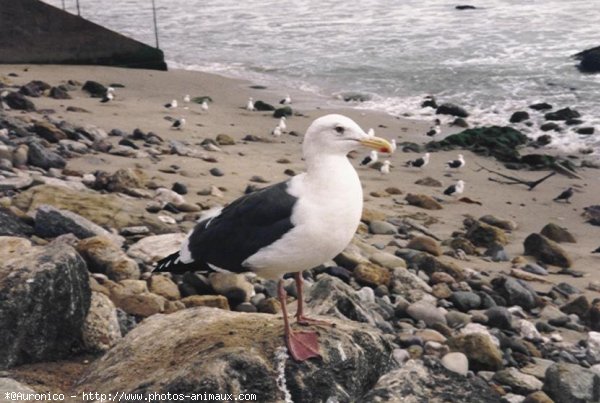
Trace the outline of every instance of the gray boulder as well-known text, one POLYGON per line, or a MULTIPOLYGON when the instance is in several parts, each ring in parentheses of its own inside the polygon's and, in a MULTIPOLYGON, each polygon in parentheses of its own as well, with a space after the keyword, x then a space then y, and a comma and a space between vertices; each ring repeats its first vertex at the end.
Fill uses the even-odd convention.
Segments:
POLYGON ((24 222, 12 212, 8 209, 0 208, 0 236, 18 236, 27 237, 33 234, 33 228, 29 225, 24 222))
POLYGON ((283 325, 281 317, 265 314, 231 312, 213 308, 198 307, 179 311, 169 315, 158 314, 146 319, 101 358, 92 364, 78 386, 79 391, 100 390, 107 394, 122 391, 129 393, 177 393, 192 391, 197 394, 210 393, 255 393, 261 401, 325 402, 329 399, 342 402, 359 400, 392 365, 392 347, 378 330, 354 322, 334 320, 336 326, 320 328, 319 335, 322 359, 312 359, 298 363, 289 358, 283 344, 283 325))
POLYGON ((0 368, 6 368, 23 363, 57 359, 67 356, 80 340, 84 321, 90 305, 90 292, 88 276, 85 263, 72 247, 64 244, 32 248, 4 262, 0 268, 0 368))
POLYGON ((392 371, 380 378, 374 388, 359 401, 367 403, 399 402, 406 403, 419 403, 424 402, 435 403, 450 402, 473 403, 493 403, 500 402, 500 398, 489 388, 483 379, 476 377, 465 377, 446 369, 436 360, 426 356, 424 361, 410 360, 399 369, 392 371))
POLYGON ((557 403, 579 403, 596 402, 600 400, 600 376, 593 371, 582 367, 578 365, 561 362, 551 365, 547 370, 543 390, 557 403))
POLYGON ((69 233, 73 233, 78 238, 82 239, 98 235, 104 235, 108 236, 111 234, 103 228, 81 216, 70 211, 58 209, 49 205, 41 205, 36 209, 35 224, 35 231, 36 235, 46 238, 52 238, 69 233))
POLYGON ((36 142, 32 142, 29 144, 28 157, 28 164, 39 167, 47 170, 51 168, 58 168, 63 169, 66 165, 66 160, 59 155, 52 151, 43 147, 40 143, 36 142))

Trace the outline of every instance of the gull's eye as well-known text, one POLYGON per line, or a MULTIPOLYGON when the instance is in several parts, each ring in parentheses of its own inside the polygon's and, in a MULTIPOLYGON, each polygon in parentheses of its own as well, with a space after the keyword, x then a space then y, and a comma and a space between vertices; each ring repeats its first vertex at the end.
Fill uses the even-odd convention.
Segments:
POLYGON ((342 134, 343 134, 345 130, 344 127, 340 126, 336 126, 335 129, 336 132, 341 135, 342 134))

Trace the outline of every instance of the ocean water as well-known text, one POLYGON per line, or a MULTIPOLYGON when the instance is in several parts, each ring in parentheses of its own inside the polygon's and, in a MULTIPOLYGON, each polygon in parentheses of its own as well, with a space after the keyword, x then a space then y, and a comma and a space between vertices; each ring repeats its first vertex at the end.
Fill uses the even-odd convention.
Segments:
MULTIPOLYGON (((566 126, 561 133, 550 132, 554 137, 552 146, 570 152, 589 149, 600 155, 600 75, 580 74, 569 55, 600 44, 600 3, 588 0, 478 0, 466 3, 477 6, 476 10, 458 11, 454 7, 462 2, 447 0, 363 0, 357 3, 328 0, 260 0, 253 2, 226 0, 156 0, 160 46, 171 66, 214 72, 230 76, 247 78, 257 82, 307 90, 333 99, 336 94, 352 91, 371 94, 372 99, 356 107, 382 110, 394 115, 408 115, 421 119, 433 119, 433 110, 419 108, 424 96, 430 94, 442 102, 453 102, 463 106, 472 114, 470 121, 476 124, 506 124, 512 112, 526 108, 530 103, 546 101, 558 108, 573 107, 582 113, 585 126, 595 126, 596 134, 582 137, 566 126)), ((79 0, 83 17, 150 44, 155 44, 152 16, 151 0, 79 0)), ((519 127, 533 138, 541 134, 538 128, 543 119, 541 114, 531 111, 535 125, 519 127)), ((68 11, 75 12, 75 0, 65 0, 68 11)), ((63 0, 45 0, 60 8, 63 0)))

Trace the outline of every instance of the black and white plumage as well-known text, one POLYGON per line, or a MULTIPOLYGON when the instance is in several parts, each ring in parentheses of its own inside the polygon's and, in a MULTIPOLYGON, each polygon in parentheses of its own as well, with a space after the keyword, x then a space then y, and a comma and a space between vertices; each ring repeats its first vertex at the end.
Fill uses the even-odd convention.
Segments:
POLYGON ((459 169, 465 166, 466 162, 462 154, 459 154, 458 157, 459 158, 455 160, 451 160, 446 163, 447 167, 450 168, 455 169, 459 169))
POLYGON ((430 157, 430 153, 425 153, 423 156, 414 160, 410 160, 406 162, 406 166, 408 167, 412 167, 421 168, 425 167, 429 162, 430 157))
POLYGON ((173 99, 170 103, 165 104, 164 107, 168 109, 173 109, 178 107, 178 103, 177 100, 173 99))
POLYGON ((103 103, 107 103, 113 100, 114 98, 114 88, 112 87, 108 87, 106 92, 100 102, 103 103))
POLYGON ((190 233, 179 251, 159 261, 155 271, 182 273, 187 271, 223 269, 237 273, 252 271, 263 278, 280 278, 278 291, 282 305, 286 343, 292 356, 299 361, 319 356, 317 336, 314 332, 293 332, 289 326, 282 277, 286 273, 296 273, 298 292, 298 309, 297 318, 300 323, 307 323, 308 319, 303 317, 302 304, 301 271, 315 267, 331 259, 343 250, 351 240, 358 226, 362 210, 362 188, 357 174, 347 158, 347 153, 362 146, 375 148, 383 152, 389 152, 390 145, 386 140, 368 136, 354 121, 342 115, 328 115, 314 121, 308 129, 303 144, 303 155, 307 168, 306 173, 297 175, 286 181, 243 196, 209 217, 203 218, 190 233))
POLYGON ((182 130, 186 123, 186 119, 184 118, 179 118, 181 119, 176 119, 170 127, 178 130, 182 130))
POLYGON ((289 94, 287 94, 284 99, 280 100, 280 102, 278 103, 285 105, 291 104, 292 102, 291 98, 289 94))
POLYGON ((441 127, 440 129, 441 122, 439 119, 435 119, 434 123, 430 128, 426 134, 428 136, 432 137, 437 135, 441 133, 441 127))
MULTIPOLYGON (((374 151, 371 151, 369 155, 368 155, 361 161, 360 165, 363 166, 368 166, 374 164, 378 159, 378 153, 376 150, 372 150, 374 151)), ((368 137, 372 137, 374 136, 370 136, 368 137)))
POLYGON ((463 180, 459 180, 456 184, 450 186, 443 191, 444 195, 451 196, 456 196, 462 194, 464 191, 464 182, 463 180))
POLYGON ((556 201, 560 201, 563 200, 567 203, 570 203, 570 199, 573 195, 573 189, 574 188, 570 187, 564 191, 555 198, 552 200, 556 201))

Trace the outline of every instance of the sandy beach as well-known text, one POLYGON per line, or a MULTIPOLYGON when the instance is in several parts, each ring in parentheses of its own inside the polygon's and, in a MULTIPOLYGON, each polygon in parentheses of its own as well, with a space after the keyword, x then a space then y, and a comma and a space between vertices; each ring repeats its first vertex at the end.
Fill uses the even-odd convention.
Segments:
MULTIPOLYGON (((121 168, 139 168, 156 184, 169 188, 177 181, 187 185, 186 201, 207 208, 228 203, 242 195, 249 184, 266 186, 251 179, 258 175, 271 184, 290 178, 284 170, 300 173, 304 169, 301 152, 302 134, 315 118, 331 113, 340 113, 352 118, 365 130, 373 128, 377 136, 398 141, 424 144, 430 140, 425 134, 429 125, 425 122, 357 109, 350 105, 334 109, 320 107, 324 100, 313 95, 287 88, 252 89, 253 83, 200 72, 177 70, 166 72, 87 66, 0 65, 0 77, 6 86, 21 86, 33 80, 41 80, 55 86, 74 80, 82 84, 90 79, 108 86, 116 84, 115 99, 105 104, 78 89, 69 92, 73 99, 57 100, 49 97, 31 98, 40 112, 5 111, 7 115, 30 120, 68 121, 74 125, 94 125, 108 132, 116 128, 130 134, 134 129, 155 133, 166 141, 176 140, 199 149, 214 158, 214 162, 171 154, 162 154, 154 158, 131 158, 95 152, 68 159, 67 169, 86 175, 100 169, 112 173, 121 168), (249 97, 276 105, 288 92, 293 100, 294 116, 287 118, 287 132, 277 138, 270 135, 278 121, 270 112, 246 111, 244 107, 249 97), (227 134, 235 140, 234 145, 220 147, 222 151, 204 151, 199 144, 206 139, 215 139, 218 134, 227 134), (198 103, 185 104, 182 99, 186 93, 193 97, 208 96, 212 98, 208 111, 202 111, 198 103), (187 123, 183 130, 172 130, 168 117, 186 119, 187 123), (224 196, 198 195, 213 185, 222 190, 224 196), (169 111, 162 105, 177 99, 180 107, 169 111), (243 141, 246 135, 261 136, 267 142, 243 141), (90 113, 66 111, 69 106, 84 108, 90 113), (217 177, 209 172, 211 168, 219 168, 225 175, 217 177)), ((488 214, 516 222, 517 228, 509 233, 505 250, 511 260, 523 256, 523 242, 528 235, 538 232, 549 222, 566 228, 578 242, 561 244, 573 261, 572 270, 583 273, 582 278, 558 273, 560 268, 548 266, 550 273, 542 282, 528 282, 539 292, 549 292, 554 285, 565 282, 578 288, 591 300, 600 297, 600 293, 587 288, 590 281, 599 280, 600 256, 590 252, 600 246, 600 228, 587 223, 582 215, 584 207, 597 204, 600 191, 600 177, 597 170, 585 168, 576 171, 581 180, 557 174, 531 191, 524 186, 500 184, 489 180, 492 175, 479 169, 479 165, 530 181, 543 177, 548 171, 508 171, 500 162, 465 151, 434 152, 428 165, 423 169, 405 167, 405 162, 421 155, 399 149, 392 155, 380 155, 380 160, 391 160, 391 172, 384 176, 377 170, 359 166, 359 162, 369 151, 362 151, 352 156, 363 185, 365 208, 382 212, 389 218, 410 218, 425 226, 442 241, 451 239, 454 232, 464 231, 463 222, 467 216, 480 217, 488 214), (404 197, 410 193, 427 195, 441 199, 442 210, 427 210, 407 204, 404 197), (443 190, 461 178, 467 184, 463 196, 480 203, 468 204, 443 195, 443 190), (445 169, 445 162, 457 157, 458 152, 464 154, 467 165, 458 171, 445 169), (571 203, 555 202, 554 198, 569 186, 575 188, 571 203), (430 177, 440 181, 443 187, 432 187, 415 184, 418 179, 430 177), (392 187, 399 189, 402 194, 390 194, 385 190, 392 187)), ((441 260, 451 261, 464 268, 470 268, 490 277, 502 273, 508 276, 513 268, 535 261, 532 257, 519 258, 517 262, 493 262, 486 257, 468 256, 465 261, 442 255, 441 260)), ((392 243, 389 236, 361 233, 360 237, 368 243, 378 245, 393 254, 399 245, 405 245, 408 241, 401 238, 392 243)), ((565 339, 576 341, 586 335, 561 327, 558 331, 565 339)), ((444 126, 438 140, 462 129, 444 126)), ((182 231, 188 231, 193 223, 186 221, 179 225, 182 231)), ((109 136, 108 141, 116 144, 121 138, 109 136)), ((143 210, 144 200, 138 204, 143 210)))

